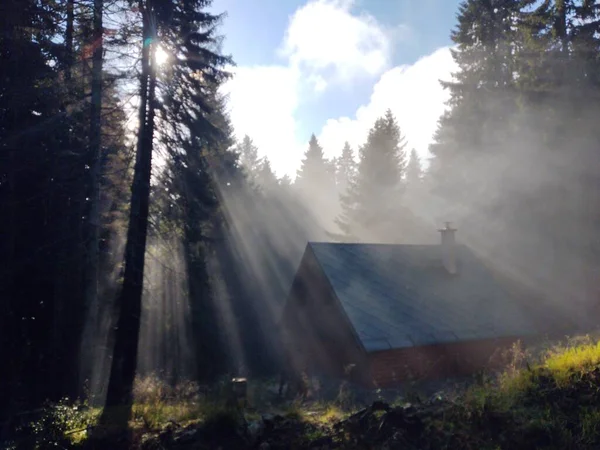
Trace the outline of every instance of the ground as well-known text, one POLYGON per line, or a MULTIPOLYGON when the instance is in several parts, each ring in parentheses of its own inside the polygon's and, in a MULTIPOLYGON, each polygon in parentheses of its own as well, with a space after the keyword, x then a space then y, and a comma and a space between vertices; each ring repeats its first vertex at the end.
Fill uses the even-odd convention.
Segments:
POLYGON ((417 385, 397 391, 375 391, 367 393, 352 388, 336 386, 335 395, 320 394, 306 401, 277 399, 276 384, 267 380, 249 383, 248 405, 237 408, 227 407, 218 399, 223 397, 223 384, 214 388, 212 396, 170 391, 155 379, 147 379, 140 383, 129 435, 119 434, 102 435, 94 426, 99 410, 67 402, 49 407, 47 415, 28 428, 9 448, 78 448, 85 449, 126 447, 140 449, 258 449, 265 450, 288 449, 412 449, 526 449, 600 448, 600 341, 595 337, 585 336, 526 349, 516 346, 512 349, 510 362, 502 373, 477 375, 467 383, 447 383, 443 385, 417 385))

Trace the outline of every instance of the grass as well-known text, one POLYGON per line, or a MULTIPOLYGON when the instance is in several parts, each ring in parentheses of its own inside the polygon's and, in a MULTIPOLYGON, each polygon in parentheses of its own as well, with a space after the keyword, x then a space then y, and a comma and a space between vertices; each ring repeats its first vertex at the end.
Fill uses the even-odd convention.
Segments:
MULTIPOLYGON (((535 388, 540 380, 540 375, 544 379, 550 377, 555 383, 557 387, 565 387, 573 380, 600 366, 600 340, 595 341, 589 335, 568 340, 565 344, 555 344, 538 351, 538 355, 534 356, 518 348, 513 348, 513 352, 520 352, 533 360, 532 364, 526 363, 525 367, 517 368, 511 367, 499 376, 499 394, 508 397, 513 397, 535 388)), ((524 357, 518 357, 521 361, 524 357)))
POLYGON ((142 426, 148 429, 159 429, 166 423, 174 422, 182 425, 186 425, 194 421, 197 421, 207 415, 207 406, 198 404, 185 402, 179 403, 170 403, 158 402, 156 403, 136 403, 133 407, 131 423, 133 427, 137 427, 142 426))
MULTIPOLYGON (((515 356, 504 372, 495 377, 469 387, 458 402, 465 414, 483 429, 469 431, 485 433, 491 419, 500 421, 508 438, 520 445, 538 440, 537 448, 600 448, 600 341, 587 336, 567 340, 567 342, 536 349, 536 353, 517 347, 512 350, 515 356)), ((460 427, 456 420, 452 425, 460 427)))
MULTIPOLYGON (((510 350, 503 373, 478 378, 474 383, 459 394, 455 394, 443 414, 428 421, 426 439, 442 436, 458 436, 472 444, 471 448, 600 448, 600 339, 587 336, 583 336, 556 343, 525 349, 518 343, 510 350)), ((137 381, 131 426, 141 432, 157 432, 173 421, 182 426, 197 423, 205 427, 234 426, 240 419, 240 414, 224 406, 222 386, 217 385, 212 396, 202 392, 193 383, 170 388, 155 377, 137 381)), ((243 412, 247 421, 259 421, 263 413, 279 413, 287 419, 307 424, 308 438, 315 439, 323 436, 361 404, 348 407, 341 399, 304 403, 294 401, 277 406, 268 403, 269 383, 256 382, 249 386, 249 407, 243 412)), ((94 426, 102 410, 84 404, 64 401, 48 408, 48 413, 32 428, 33 432, 50 434, 56 441, 75 443, 82 442, 87 436, 86 427, 94 426)), ((405 397, 393 403, 407 402, 405 397)))
POLYGON ((600 365, 600 341, 595 343, 590 343, 578 346, 564 347, 559 347, 552 350, 544 362, 544 366, 551 372, 558 385, 563 385, 569 381, 570 376, 574 373, 583 373, 600 365))

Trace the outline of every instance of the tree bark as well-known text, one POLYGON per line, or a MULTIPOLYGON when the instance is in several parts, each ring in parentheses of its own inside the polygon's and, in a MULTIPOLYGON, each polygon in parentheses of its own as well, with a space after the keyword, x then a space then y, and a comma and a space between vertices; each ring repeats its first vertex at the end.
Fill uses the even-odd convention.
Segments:
POLYGON ((72 79, 72 67, 74 59, 73 56, 74 28, 74 0, 67 0, 66 13, 65 47, 66 56, 65 60, 66 66, 65 77, 68 82, 72 79))
POLYGON ((142 11, 143 19, 143 44, 140 98, 140 108, 137 152, 132 189, 129 223, 125 253, 125 265, 123 285, 119 299, 120 311, 116 329, 115 344, 103 421, 125 427, 130 416, 133 399, 133 385, 136 371, 144 271, 144 260, 147 236, 154 125, 156 81, 151 53, 153 33, 148 11, 142 11))
POLYGON ((101 150, 101 117, 102 103, 103 39, 103 0, 94 0, 93 23, 93 49, 90 116, 90 136, 88 190, 89 194, 87 248, 86 271, 85 270, 86 284, 85 300, 88 308, 97 305, 98 280, 99 242, 100 219, 99 215, 101 150))

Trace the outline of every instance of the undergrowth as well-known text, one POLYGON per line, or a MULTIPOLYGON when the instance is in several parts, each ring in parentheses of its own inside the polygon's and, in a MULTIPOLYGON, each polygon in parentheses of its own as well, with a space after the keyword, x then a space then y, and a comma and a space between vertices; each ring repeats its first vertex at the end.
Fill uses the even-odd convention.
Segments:
POLYGON ((600 342, 586 336, 568 340, 564 343, 537 349, 537 354, 523 349, 519 344, 511 349, 512 359, 505 371, 497 376, 468 388, 462 397, 460 406, 464 414, 472 419, 472 424, 481 427, 480 433, 485 434, 492 426, 490 422, 505 429, 505 435, 494 436, 496 440, 506 440, 518 448, 528 445, 538 448, 600 448, 600 342))
MULTIPOLYGON (((446 396, 442 415, 431 413, 425 438, 444 443, 447 435, 457 448, 600 448, 600 340, 587 336, 568 339, 564 343, 525 348, 517 342, 506 356, 507 363, 502 373, 474 377, 472 384, 461 392, 446 396)), ((209 394, 191 382, 172 387, 153 377, 137 380, 131 427, 146 432, 159 431, 167 424, 173 422, 183 426, 196 423, 208 429, 226 425, 232 429, 240 419, 239 413, 228 407, 223 401, 226 382, 218 383, 209 394)), ((307 402, 294 401, 272 406, 268 401, 268 385, 257 382, 249 386, 249 404, 243 413, 247 422, 260 422, 264 413, 280 414, 286 420, 314 424, 309 438, 317 439, 361 406, 351 402, 351 392, 344 387, 336 399, 307 402)), ((84 404, 66 400, 47 407, 39 421, 29 424, 28 433, 40 437, 32 448, 47 448, 82 442, 96 423, 101 411, 84 404)), ((400 408, 409 400, 405 397, 391 404, 400 408)), ((437 448, 433 444, 422 448, 437 448)))

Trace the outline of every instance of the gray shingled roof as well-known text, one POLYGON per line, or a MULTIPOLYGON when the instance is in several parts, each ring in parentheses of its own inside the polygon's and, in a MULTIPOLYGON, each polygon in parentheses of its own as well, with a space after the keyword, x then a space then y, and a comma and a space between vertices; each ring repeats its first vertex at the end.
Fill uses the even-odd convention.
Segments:
POLYGON ((451 275, 442 267, 440 245, 406 245, 315 243, 309 244, 329 281, 366 351, 372 351, 451 342, 535 334, 535 327, 521 309, 471 251, 465 245, 456 245, 456 251, 459 274, 451 275))

